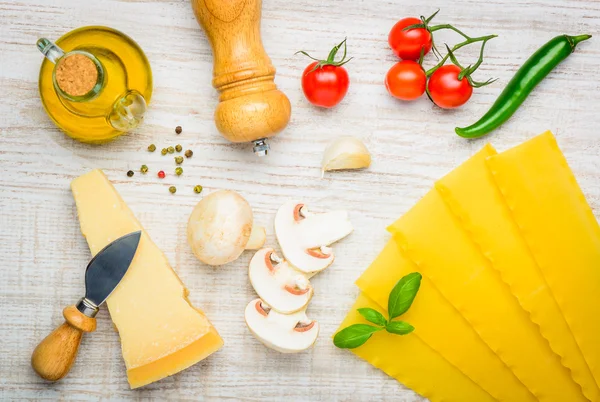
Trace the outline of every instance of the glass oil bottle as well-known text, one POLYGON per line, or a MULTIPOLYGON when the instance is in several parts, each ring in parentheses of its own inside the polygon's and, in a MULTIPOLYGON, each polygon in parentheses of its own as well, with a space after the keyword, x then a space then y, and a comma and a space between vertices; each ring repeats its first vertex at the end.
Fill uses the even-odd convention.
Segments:
POLYGON ((45 110, 58 127, 74 139, 88 143, 101 143, 109 141, 139 125, 142 121, 152 94, 152 75, 150 65, 143 51, 131 38, 116 30, 106 27, 92 26, 77 29, 66 34, 54 43, 44 38, 38 40, 37 47, 46 57, 42 63, 39 79, 39 90, 45 110))

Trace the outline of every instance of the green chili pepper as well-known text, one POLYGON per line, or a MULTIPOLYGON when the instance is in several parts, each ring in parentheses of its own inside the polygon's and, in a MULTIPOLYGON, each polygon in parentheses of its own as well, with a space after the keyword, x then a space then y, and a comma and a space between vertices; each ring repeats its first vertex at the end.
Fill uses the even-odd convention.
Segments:
POLYGON ((591 35, 582 35, 576 36, 560 35, 551 40, 535 52, 523 65, 514 76, 489 110, 481 119, 472 125, 462 128, 456 128, 455 132, 460 136, 466 138, 478 138, 492 131, 508 120, 525 100, 529 94, 551 71, 555 67, 572 53, 578 43, 591 38, 591 35))

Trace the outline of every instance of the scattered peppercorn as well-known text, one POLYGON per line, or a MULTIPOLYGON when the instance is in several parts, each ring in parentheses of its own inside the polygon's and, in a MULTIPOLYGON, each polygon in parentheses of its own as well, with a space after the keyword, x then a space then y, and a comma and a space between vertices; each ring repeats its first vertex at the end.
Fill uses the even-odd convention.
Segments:
POLYGON ((175 147, 175 149, 177 152, 181 152, 182 150, 182 146, 179 144, 178 143, 175 147))
POLYGON ((180 176, 183 172, 183 169, 181 167, 177 167, 175 170, 176 175, 180 176))
POLYGON ((174 147, 171 146, 167 148, 167 150, 169 154, 173 154, 175 150, 174 151, 174 147))
POLYGON ((196 185, 194 188, 194 192, 198 194, 200 194, 202 192, 203 188, 201 185, 196 185))
POLYGON ((152 144, 148 146, 148 150, 149 152, 153 152, 157 149, 156 148, 155 144, 152 144))
POLYGON ((182 128, 181 126, 177 126, 175 129, 176 134, 180 134, 182 132, 182 128))
POLYGON ((170 186, 169 189, 170 193, 174 194, 175 192, 176 194, 176 187, 174 186, 170 186))
POLYGON ((145 174, 146 173, 148 172, 148 168, 147 165, 142 165, 140 169, 141 173, 145 174))
POLYGON ((129 177, 132 177, 134 174, 135 173, 131 170, 130 169, 127 173, 128 178, 129 177))
POLYGON ((162 156, 163 155, 166 155, 168 151, 167 148, 163 148, 161 151, 162 156))
POLYGON ((185 152, 185 156, 188 158, 192 157, 193 153, 193 151, 191 150, 186 150, 185 152))
POLYGON ((158 177, 162 179, 165 178, 165 172, 161 170, 162 171, 159 171, 157 175, 158 175, 158 177))
POLYGON ((176 164, 178 164, 178 165, 184 162, 182 161, 184 160, 182 156, 177 156, 173 159, 175 159, 176 164))

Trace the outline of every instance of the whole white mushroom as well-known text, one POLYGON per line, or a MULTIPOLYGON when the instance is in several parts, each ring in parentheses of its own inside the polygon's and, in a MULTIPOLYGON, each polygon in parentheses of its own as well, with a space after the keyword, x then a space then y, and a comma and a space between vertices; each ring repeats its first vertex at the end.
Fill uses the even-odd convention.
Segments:
POLYGON ((253 215, 252 210, 248 202, 236 192, 228 190, 220 190, 210 194, 202 199, 195 207, 190 216, 187 228, 188 241, 196 257, 201 261, 212 266, 216 266, 226 264, 238 258, 245 249, 260 249, 264 244, 266 236, 264 227, 254 227, 253 222, 253 215))

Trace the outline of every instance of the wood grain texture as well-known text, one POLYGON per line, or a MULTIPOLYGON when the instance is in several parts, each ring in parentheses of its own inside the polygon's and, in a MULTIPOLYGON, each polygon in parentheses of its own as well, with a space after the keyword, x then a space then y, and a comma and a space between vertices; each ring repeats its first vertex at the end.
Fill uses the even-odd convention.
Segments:
MULTIPOLYGON (((276 84, 291 100, 293 112, 289 126, 271 141, 272 155, 258 160, 247 145, 233 145, 219 135, 212 118, 219 96, 211 86, 212 58, 209 43, 194 18, 189 0, 0 1, 0 289, 0 400, 259 400, 354 401, 377 400, 420 401, 420 397, 351 354, 334 348, 330 338, 359 292, 353 283, 389 240, 384 227, 410 208, 438 179, 489 141, 502 151, 550 128, 554 132, 597 218, 600 214, 600 115, 596 110, 600 100, 600 37, 585 42, 541 84, 509 122, 484 140, 466 141, 452 133, 455 126, 470 123, 487 109, 518 67, 531 53, 556 34, 598 33, 600 26, 600 2, 589 0, 506 1, 442 0, 431 6, 415 0, 358 1, 354 0, 263 0, 262 35, 265 48, 277 70, 276 84), (207 360, 179 374, 136 391, 128 390, 119 342, 105 308, 98 314, 98 330, 84 337, 77 362, 61 382, 51 385, 38 378, 29 365, 31 350, 53 328, 62 322, 61 308, 81 298, 89 252, 80 231, 68 182, 92 168, 102 168, 189 288, 191 302, 203 308, 225 340, 225 347, 207 360), (197 261, 186 243, 186 220, 200 197, 191 190, 198 183, 208 192, 224 188, 239 191, 253 206, 256 222, 268 228, 267 245, 276 246, 272 225, 276 209, 290 197, 306 201, 316 210, 347 208, 356 231, 336 246, 337 262, 312 280, 315 292, 308 314, 321 323, 321 334, 313 351, 286 357, 263 347, 246 329, 243 319, 244 306, 255 297, 246 275, 251 252, 223 268, 210 268, 197 261), (37 89, 37 78, 42 57, 34 45, 40 35, 53 39, 80 25, 107 25, 131 35, 146 52, 154 72, 155 91, 145 123, 135 132, 103 146, 86 145, 71 140, 55 128, 42 109, 37 89), (439 22, 451 22, 474 35, 499 34, 487 47, 487 59, 476 78, 499 77, 495 84, 476 91, 469 105, 454 111, 435 109, 425 98, 408 104, 396 101, 386 93, 382 78, 396 60, 386 43, 389 29, 400 17, 431 13, 440 6, 439 22), (352 60, 347 66, 352 84, 344 101, 334 110, 315 109, 305 101, 300 86, 300 75, 309 61, 293 52, 301 49, 323 56, 346 35, 352 60), (331 173, 320 179, 320 162, 326 143, 339 135, 353 135, 363 139, 373 155, 373 165, 367 171, 331 173), (172 158, 145 151, 150 142, 160 148, 179 143, 195 152, 184 164, 184 175, 175 178, 172 158), (141 164, 148 164, 151 173, 127 178, 126 170, 138 171, 141 164), (160 168, 169 174, 162 182, 155 177, 160 168), (183 126, 183 134, 174 135, 175 125, 183 126), (170 185, 177 185, 177 195, 167 192, 170 185)), ((443 32, 437 41, 457 41, 457 36, 443 32)), ((469 49, 459 55, 476 58, 477 49, 469 49)))
POLYGON ((84 332, 93 332, 96 328, 96 319, 92 317, 88 317, 75 308, 77 307, 73 305, 67 307, 62 311, 66 321, 53 331, 37 345, 32 354, 31 361, 32 368, 44 379, 51 381, 57 381, 67 375, 76 358, 81 341, 84 332))
POLYGON ((264 49, 260 32, 262 0, 191 0, 192 8, 199 23, 203 28, 212 47, 213 57, 213 86, 220 92, 219 103, 215 111, 215 125, 225 138, 233 142, 247 142, 271 137, 283 130, 289 122, 291 114, 290 100, 274 84, 275 69, 264 49))

